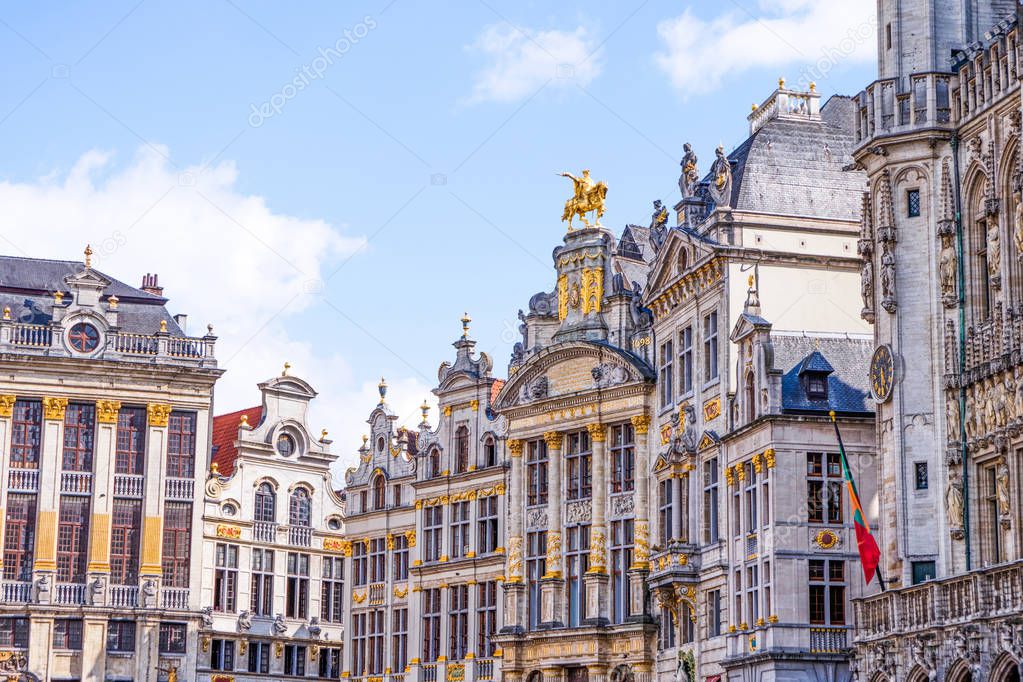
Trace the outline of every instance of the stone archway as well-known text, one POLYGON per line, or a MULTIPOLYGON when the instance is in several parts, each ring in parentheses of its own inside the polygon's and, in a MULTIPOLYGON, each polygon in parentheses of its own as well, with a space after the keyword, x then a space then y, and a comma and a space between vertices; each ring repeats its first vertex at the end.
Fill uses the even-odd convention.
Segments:
POLYGON ((947 677, 945 678, 946 682, 979 682, 979 680, 975 680, 969 665, 964 661, 960 659, 952 664, 948 669, 947 677))
POLYGON ((1007 652, 997 659, 995 664, 992 668, 990 678, 991 682, 1021 682, 1019 664, 1007 652))

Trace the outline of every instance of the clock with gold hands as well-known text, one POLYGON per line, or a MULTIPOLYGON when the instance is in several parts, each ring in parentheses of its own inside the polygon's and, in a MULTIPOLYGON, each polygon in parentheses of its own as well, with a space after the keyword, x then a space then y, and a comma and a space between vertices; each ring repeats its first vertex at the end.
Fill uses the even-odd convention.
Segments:
POLYGON ((894 355, 890 346, 886 344, 878 347, 873 353, 870 364, 869 375, 872 394, 876 402, 880 404, 885 403, 891 398, 896 378, 896 367, 894 355))

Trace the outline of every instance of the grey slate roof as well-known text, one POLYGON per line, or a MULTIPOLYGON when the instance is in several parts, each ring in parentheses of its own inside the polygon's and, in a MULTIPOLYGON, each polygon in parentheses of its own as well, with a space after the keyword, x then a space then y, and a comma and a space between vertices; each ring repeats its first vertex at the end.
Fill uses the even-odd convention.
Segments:
POLYGON ((868 335, 819 335, 773 331, 771 337, 775 368, 783 372, 782 383, 782 411, 787 413, 826 412, 833 410, 839 413, 869 415, 875 413, 869 389, 868 370, 873 347, 873 340, 868 335), (827 371, 827 367, 834 370, 828 377, 828 400, 808 400, 800 381, 800 374, 805 365, 809 365, 811 371, 827 371))
MULTIPOLYGON (((0 255, 0 309, 10 306, 12 318, 16 321, 33 324, 47 324, 51 322, 54 303, 54 293, 58 290, 65 294, 64 305, 70 304, 71 292, 64 279, 83 271, 85 267, 82 262, 30 258, 0 255)), ((93 268, 93 271, 111 281, 102 294, 103 301, 113 294, 118 297, 118 327, 127 333, 153 334, 159 331, 161 321, 167 321, 167 332, 175 336, 184 336, 183 332, 165 308, 168 299, 131 286, 93 268)))
POLYGON ((859 220, 862 194, 866 187, 866 174, 860 171, 844 171, 843 167, 852 163, 851 152, 854 146, 852 108, 845 106, 850 98, 836 96, 831 98, 822 109, 820 119, 773 118, 729 154, 733 172, 732 207, 738 210, 784 215, 859 220))

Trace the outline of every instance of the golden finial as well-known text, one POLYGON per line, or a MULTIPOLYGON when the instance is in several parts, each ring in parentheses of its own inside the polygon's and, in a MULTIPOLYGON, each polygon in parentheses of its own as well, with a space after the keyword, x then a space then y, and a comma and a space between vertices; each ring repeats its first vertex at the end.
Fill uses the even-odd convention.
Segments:
POLYGON ((240 420, 240 426, 248 426, 248 418, 247 414, 242 414, 240 420))
POLYGON ((428 413, 430 408, 425 398, 420 408, 422 413, 422 420, 425 424, 428 420, 428 413))
POLYGON ((466 311, 462 316, 461 321, 463 329, 463 337, 467 338, 469 333, 469 325, 472 319, 466 311))
POLYGON ((380 396, 380 405, 384 404, 387 391, 387 385, 385 379, 382 377, 378 385, 378 389, 380 396))
POLYGON ((5 306, 3 310, 3 319, 6 320, 11 320, 11 311, 10 307, 6 306, 5 306))
POLYGON ((809 90, 812 94, 816 92, 816 83, 812 81, 809 85, 809 90))
POLYGON ((91 245, 87 244, 87 245, 84 251, 85 261, 85 267, 90 269, 91 265, 91 257, 93 254, 93 250, 91 249, 91 245))
POLYGON ((214 475, 219 475, 219 466, 217 462, 212 462, 210 466, 210 473, 214 475))
POLYGON ((758 109, 758 105, 756 103, 752 103, 751 106, 751 111, 755 111, 758 109))
POLYGON ((365 449, 369 438, 368 437, 368 436, 364 434, 362 435, 363 449, 365 449))
POLYGON ((783 77, 779 77, 778 82, 778 86, 780 90, 785 88, 785 78, 783 77))
POLYGON ((326 440, 328 435, 328 431, 326 429, 322 429, 321 432, 321 439, 320 437, 321 442, 326 440))
POLYGON ((108 302, 109 308, 113 310, 117 309, 119 302, 119 298, 115 295, 110 295, 108 298, 108 302))
POLYGON ((748 285, 751 289, 752 288, 754 284, 754 277, 751 273, 748 277, 748 285))
POLYGON ((61 305, 63 298, 63 293, 58 290, 54 292, 54 305, 61 305))
POLYGON ((284 377, 288 376, 288 372, 291 366, 289 362, 286 361, 283 366, 282 373, 281 371, 281 376, 284 377))
POLYGON ((160 332, 166 333, 167 331, 167 321, 165 320, 161 320, 160 325, 160 332))

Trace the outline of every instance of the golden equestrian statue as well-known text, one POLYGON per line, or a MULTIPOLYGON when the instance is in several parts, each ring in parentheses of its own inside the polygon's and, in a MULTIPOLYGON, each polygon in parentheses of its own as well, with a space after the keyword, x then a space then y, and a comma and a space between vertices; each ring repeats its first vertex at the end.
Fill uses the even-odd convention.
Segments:
POLYGON ((569 221, 569 231, 573 230, 572 221, 577 216, 581 219, 587 228, 601 227, 599 221, 605 210, 605 200, 607 192, 607 184, 603 181, 595 182, 590 176, 588 169, 583 169, 581 178, 566 172, 559 173, 562 177, 566 177, 572 180, 574 185, 574 194, 572 198, 566 201, 562 221, 569 221), (591 223, 585 215, 590 212, 595 212, 595 222, 591 223))

